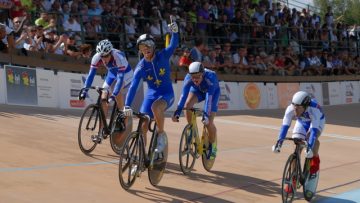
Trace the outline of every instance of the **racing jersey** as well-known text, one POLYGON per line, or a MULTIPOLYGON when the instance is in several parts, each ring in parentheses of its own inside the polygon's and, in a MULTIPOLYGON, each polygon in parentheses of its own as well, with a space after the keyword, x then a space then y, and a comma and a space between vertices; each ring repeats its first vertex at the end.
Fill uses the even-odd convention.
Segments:
POLYGON ((286 109, 281 130, 279 136, 279 140, 283 140, 286 136, 288 130, 291 124, 293 118, 296 118, 297 122, 299 122, 307 132, 311 129, 309 141, 308 142, 310 147, 312 148, 316 139, 318 132, 321 132, 323 127, 321 123, 323 123, 322 120, 324 120, 325 116, 320 105, 319 105, 315 99, 312 99, 309 106, 307 108, 300 117, 295 117, 295 110, 293 105, 291 103, 286 109))
POLYGON ((195 85, 191 79, 191 75, 189 74, 186 75, 183 82, 183 86, 182 93, 179 100, 177 109, 180 110, 183 108, 189 93, 190 89, 193 88, 194 90, 204 94, 206 94, 204 106, 204 112, 209 116, 211 112, 212 100, 212 98, 216 90, 220 88, 216 73, 214 71, 207 69, 206 68, 203 75, 203 79, 199 86, 195 85))
POLYGON ((107 75, 109 75, 117 78, 117 82, 114 88, 113 95, 117 96, 122 86, 124 78, 124 74, 128 72, 132 71, 131 67, 126 58, 124 52, 121 51, 116 49, 112 49, 110 55, 111 53, 111 58, 109 62, 105 64, 102 62, 100 53, 96 53, 92 58, 89 74, 85 82, 85 87, 88 88, 91 86, 97 70, 100 65, 103 64, 107 69, 107 75))
POLYGON ((134 72, 134 76, 125 101, 125 106, 131 106, 136 93, 137 88, 141 79, 144 81, 146 81, 148 86, 147 97, 157 97, 161 95, 174 94, 171 78, 171 72, 169 59, 174 52, 179 42, 179 37, 178 33, 172 33, 171 40, 169 46, 165 48, 160 51, 155 52, 155 55, 152 61, 146 61, 144 57, 139 61, 134 72))

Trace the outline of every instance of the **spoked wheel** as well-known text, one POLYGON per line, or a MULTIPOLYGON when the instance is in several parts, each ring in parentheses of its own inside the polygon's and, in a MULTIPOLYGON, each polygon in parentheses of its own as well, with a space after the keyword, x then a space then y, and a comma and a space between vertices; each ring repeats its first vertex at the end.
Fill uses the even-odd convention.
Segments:
POLYGON ((132 117, 128 117, 126 121, 123 121, 126 123, 125 130, 123 125, 121 128, 121 124, 118 123, 118 119, 114 120, 111 132, 110 139, 110 144, 112 149, 116 154, 120 155, 122 148, 127 137, 131 132, 132 130, 133 125, 132 121, 132 117))
POLYGON ((304 172, 304 178, 303 190, 304 198, 308 201, 310 202, 313 198, 315 196, 319 178, 319 170, 316 174, 310 175, 310 159, 306 159, 305 161, 304 172))
POLYGON ((296 167, 296 158, 294 154, 291 154, 288 159, 285 165, 282 181, 282 199, 283 203, 288 203, 292 202, 295 196, 297 188, 297 175, 298 173, 296 167))
POLYGON ((95 105, 91 104, 92 105, 87 106, 82 115, 80 121, 78 131, 78 143, 80 148, 83 153, 87 155, 92 152, 95 148, 97 144, 98 143, 94 142, 92 138, 99 135, 100 133, 100 118, 99 107, 95 105))
MULTIPOLYGON (((150 164, 148 168, 148 177, 150 182, 153 186, 157 186, 161 180, 165 171, 168 155, 168 143, 166 146, 163 151, 159 153, 155 151, 157 140, 158 135, 156 132, 156 135, 152 137, 150 144, 149 151, 150 164)), ((166 136, 167 141, 167 137, 165 133, 163 136, 166 136)))
POLYGON ((196 153, 195 140, 194 133, 190 124, 188 124, 184 129, 180 140, 179 153, 179 159, 180 167, 182 171, 185 175, 189 173, 190 173, 194 166, 197 156, 196 158, 196 153))
POLYGON ((143 153, 140 151, 142 150, 141 145, 141 139, 137 132, 132 132, 127 138, 120 153, 119 168, 119 180, 122 187, 126 190, 128 190, 134 183, 136 179, 137 175, 141 169, 142 164, 141 162, 143 153))
MULTIPOLYGON (((203 129, 203 132, 201 140, 201 144, 203 145, 202 162, 203 166, 206 170, 210 172, 215 162, 215 156, 213 159, 211 156, 211 150, 209 141, 209 137, 208 132, 205 126, 203 129)), ((212 144, 215 144, 217 147, 217 138, 215 138, 215 142, 212 144)))

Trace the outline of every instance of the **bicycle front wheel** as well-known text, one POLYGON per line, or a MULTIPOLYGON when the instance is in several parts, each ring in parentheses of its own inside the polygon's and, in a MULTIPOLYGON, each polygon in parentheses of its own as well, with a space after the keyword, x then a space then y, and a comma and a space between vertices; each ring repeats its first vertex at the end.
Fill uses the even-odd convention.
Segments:
MULTIPOLYGON (((149 149, 149 153, 148 153, 150 160, 150 165, 148 168, 148 177, 150 182, 153 186, 157 186, 161 180, 165 171, 168 155, 168 143, 165 147, 163 151, 159 153, 155 151, 157 140, 158 135, 156 132, 155 136, 152 136, 149 149)), ((166 137, 166 134, 162 135, 166 137)), ((167 136, 165 139, 167 140, 167 136)))
MULTIPOLYGON (((204 126, 202 135, 201 144, 203 145, 202 162, 203 166, 206 170, 206 171, 210 172, 215 162, 215 157, 213 158, 211 158, 211 152, 209 138, 208 132, 206 128, 204 126)), ((216 136, 214 144, 217 146, 217 138, 216 136)))
POLYGON ((303 192, 304 197, 309 203, 313 198, 315 196, 319 178, 319 170, 316 174, 310 175, 310 160, 312 159, 306 159, 305 162, 304 166, 304 170, 303 175, 304 175, 303 192))
POLYGON ((78 142, 80 149, 83 153, 87 155, 92 152, 95 148, 97 144, 97 143, 94 142, 92 138, 99 135, 100 133, 100 116, 99 107, 96 105, 92 104, 88 106, 87 106, 84 111, 81 117, 78 130, 78 142))
POLYGON ((285 165, 283 173, 282 182, 282 202, 285 203, 291 203, 293 200, 295 196, 297 188, 298 172, 296 167, 297 163, 297 157, 293 154, 291 154, 288 159, 285 165))
POLYGON ((138 174, 141 170, 142 165, 141 161, 143 160, 143 154, 142 150, 141 137, 143 135, 139 135, 138 132, 132 132, 127 138, 120 153, 119 168, 119 180, 122 187, 126 190, 128 190, 134 183, 138 174))
POLYGON ((195 137, 194 133, 196 133, 192 130, 192 126, 189 124, 187 124, 184 129, 181 136, 179 148, 179 158, 180 168, 183 173, 185 175, 190 173, 194 166, 196 160, 196 156, 195 137))
POLYGON ((110 138, 110 144, 112 149, 116 154, 120 155, 120 153, 121 151, 127 136, 131 133, 133 124, 132 119, 132 117, 128 117, 126 121, 122 121, 126 123, 125 129, 119 129, 119 127, 117 126, 122 125, 116 122, 118 122, 118 118, 113 121, 111 133, 110 138))

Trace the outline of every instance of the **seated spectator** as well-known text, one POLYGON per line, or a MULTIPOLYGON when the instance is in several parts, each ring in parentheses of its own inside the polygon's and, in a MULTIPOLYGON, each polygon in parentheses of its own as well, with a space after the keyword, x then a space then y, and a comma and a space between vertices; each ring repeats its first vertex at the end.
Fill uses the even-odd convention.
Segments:
POLYGON ((257 75, 261 75, 265 74, 266 70, 267 72, 267 67, 263 60, 262 59, 260 55, 257 55, 255 58, 255 74, 257 75))
POLYGON ((332 62, 333 70, 334 75, 339 75, 343 74, 343 63, 340 56, 339 57, 338 53, 334 53, 332 62))
POLYGON ((79 23, 77 22, 76 17, 74 14, 70 14, 68 19, 63 23, 63 27, 64 31, 71 31, 69 32, 76 34, 74 33, 81 32, 81 27, 79 23))
POLYGON ((56 28, 56 24, 54 20, 54 19, 51 18, 51 15, 47 14, 49 13, 43 12, 40 14, 40 18, 39 18, 35 20, 35 24, 36 26, 40 26, 44 29, 52 28, 56 28))
POLYGON ((179 64, 178 64, 180 68, 180 70, 184 70, 186 73, 188 69, 188 67, 191 63, 192 61, 190 57, 190 49, 185 47, 184 49, 183 47, 182 54, 179 60, 179 64))
POLYGON ((300 73, 297 63, 298 65, 298 61, 295 55, 292 54, 292 49, 291 47, 287 47, 285 50, 284 56, 285 60, 284 63, 285 67, 286 75, 294 76, 295 75, 300 75, 300 73))
MULTIPOLYGON (((248 65, 249 65, 247 55, 248 52, 246 47, 242 46, 241 45, 238 49, 237 53, 233 54, 232 56, 232 60, 235 73, 243 75, 245 75, 249 74, 249 70, 248 65)), ((225 46, 228 46, 230 44, 225 44, 225 46)), ((224 51, 225 50, 228 48, 224 47, 224 51)), ((230 50, 230 48, 228 51, 229 54, 230 50)))
POLYGON ((25 31, 26 31, 26 36, 25 41, 23 45, 23 48, 28 51, 38 51, 38 47, 36 45, 35 37, 36 31, 36 27, 34 26, 28 26, 25 31))
POLYGON ((1 24, 0 22, 0 51, 6 53, 10 52, 11 50, 11 49, 15 48, 15 46, 13 30, 8 27, 4 24, 1 24))
POLYGON ((190 57, 192 61, 193 62, 197 61, 198 62, 202 62, 203 60, 203 50, 205 49, 205 45, 202 39, 203 38, 197 38, 195 41, 195 45, 190 51, 190 57))
POLYGON ((327 75, 333 75, 334 73, 334 69, 332 61, 333 61, 333 55, 331 54, 327 54, 327 56, 325 58, 325 62, 326 64, 324 74, 327 75))

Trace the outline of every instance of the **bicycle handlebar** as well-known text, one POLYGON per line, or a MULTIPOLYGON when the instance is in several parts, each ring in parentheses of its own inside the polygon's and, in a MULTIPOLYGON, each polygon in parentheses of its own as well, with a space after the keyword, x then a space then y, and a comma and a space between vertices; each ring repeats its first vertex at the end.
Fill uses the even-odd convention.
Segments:
POLYGON ((296 144, 301 144, 307 146, 308 146, 308 144, 307 140, 306 140, 299 138, 285 138, 282 140, 287 140, 292 141, 296 144))

